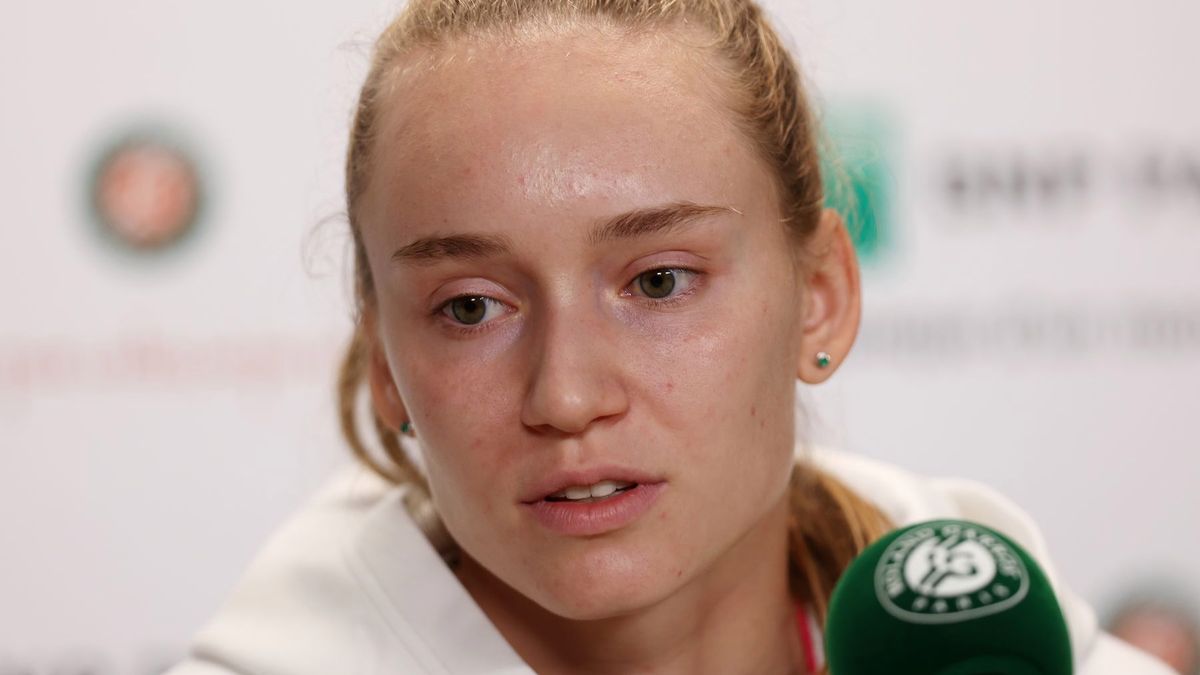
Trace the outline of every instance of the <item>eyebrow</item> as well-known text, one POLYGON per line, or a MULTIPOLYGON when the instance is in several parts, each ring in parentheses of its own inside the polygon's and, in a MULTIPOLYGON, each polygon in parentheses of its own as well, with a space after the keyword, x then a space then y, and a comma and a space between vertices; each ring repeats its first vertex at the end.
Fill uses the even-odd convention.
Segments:
POLYGON ((395 251, 392 256, 392 260, 399 263, 430 264, 446 259, 470 259, 501 255, 511 249, 507 236, 495 235, 453 234, 455 235, 427 237, 421 238, 395 251))
POLYGON ((590 243, 597 244, 615 240, 626 239, 669 232, 691 223, 703 217, 720 213, 736 213, 741 216, 741 211, 728 206, 699 205, 688 202, 677 202, 661 206, 634 210, 610 218, 593 229, 589 236, 590 243))
MULTIPOLYGON (((593 245, 611 241, 636 238, 673 231, 707 216, 723 213, 743 214, 739 210, 730 206, 700 205, 689 202, 677 202, 659 206, 637 209, 605 219, 593 227, 587 239, 593 245)), ((503 255, 511 250, 510 239, 502 235, 453 234, 441 236, 423 237, 396 250, 391 257, 396 263, 430 264, 447 259, 473 259, 503 255)))

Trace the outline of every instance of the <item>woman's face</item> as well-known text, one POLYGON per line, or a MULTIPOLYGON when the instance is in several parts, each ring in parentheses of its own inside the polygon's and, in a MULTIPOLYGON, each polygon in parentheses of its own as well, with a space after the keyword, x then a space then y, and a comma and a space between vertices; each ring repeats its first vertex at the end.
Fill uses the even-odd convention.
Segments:
POLYGON ((468 41, 439 49, 436 68, 428 59, 398 75, 374 139, 373 172, 358 213, 378 300, 371 319, 382 353, 375 366, 376 404, 386 419, 411 418, 422 446, 434 502, 450 532, 469 555, 499 579, 551 612, 570 618, 597 618, 624 613, 664 599, 729 555, 784 497, 792 460, 794 387, 803 329, 804 294, 769 172, 736 128, 701 57, 666 40, 565 36, 539 38, 520 47, 468 41))

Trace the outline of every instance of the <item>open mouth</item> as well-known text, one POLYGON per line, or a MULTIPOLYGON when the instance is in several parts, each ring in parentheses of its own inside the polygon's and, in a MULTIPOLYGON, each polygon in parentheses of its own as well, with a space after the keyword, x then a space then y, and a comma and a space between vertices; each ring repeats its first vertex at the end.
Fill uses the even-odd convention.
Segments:
MULTIPOLYGON (((522 503, 524 507, 533 519, 551 532, 561 536, 576 537, 596 536, 621 529, 635 522, 650 510, 667 487, 666 481, 628 474, 623 480, 607 478, 588 484, 583 481, 596 480, 592 477, 573 477, 557 484, 571 485, 522 503)), ((607 475, 622 475, 615 471, 607 475)))
POLYGON ((637 487, 638 483, 624 481, 604 480, 588 486, 573 486, 552 494, 545 497, 545 501, 550 502, 579 503, 588 503, 606 500, 637 487))

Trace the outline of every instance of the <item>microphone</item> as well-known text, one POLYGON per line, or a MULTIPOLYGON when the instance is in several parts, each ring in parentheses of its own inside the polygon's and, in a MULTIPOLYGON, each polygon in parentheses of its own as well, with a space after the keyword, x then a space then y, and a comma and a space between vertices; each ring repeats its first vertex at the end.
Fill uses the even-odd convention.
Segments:
POLYGON ((1073 671, 1071 647, 1066 622, 1048 580, 1033 558, 1010 539, 989 527, 962 520, 934 520, 898 529, 869 546, 850 564, 834 588, 826 620, 825 643, 830 675, 1071 675, 1073 671))

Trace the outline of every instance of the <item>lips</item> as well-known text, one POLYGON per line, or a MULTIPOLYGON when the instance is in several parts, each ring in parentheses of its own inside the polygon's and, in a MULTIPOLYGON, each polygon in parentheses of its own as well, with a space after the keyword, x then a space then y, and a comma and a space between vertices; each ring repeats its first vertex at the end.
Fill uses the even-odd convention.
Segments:
POLYGON ((604 465, 575 470, 562 470, 550 472, 534 483, 521 500, 521 510, 547 531, 559 536, 575 538, 600 536, 623 529, 642 519, 654 506, 668 486, 664 476, 617 465, 604 465))
POLYGON ((665 480, 655 483, 632 483, 631 487, 598 499, 591 498, 574 501, 569 500, 555 501, 550 498, 521 505, 520 509, 542 528, 556 536, 578 539, 596 537, 623 530, 646 518, 667 488, 665 480))

